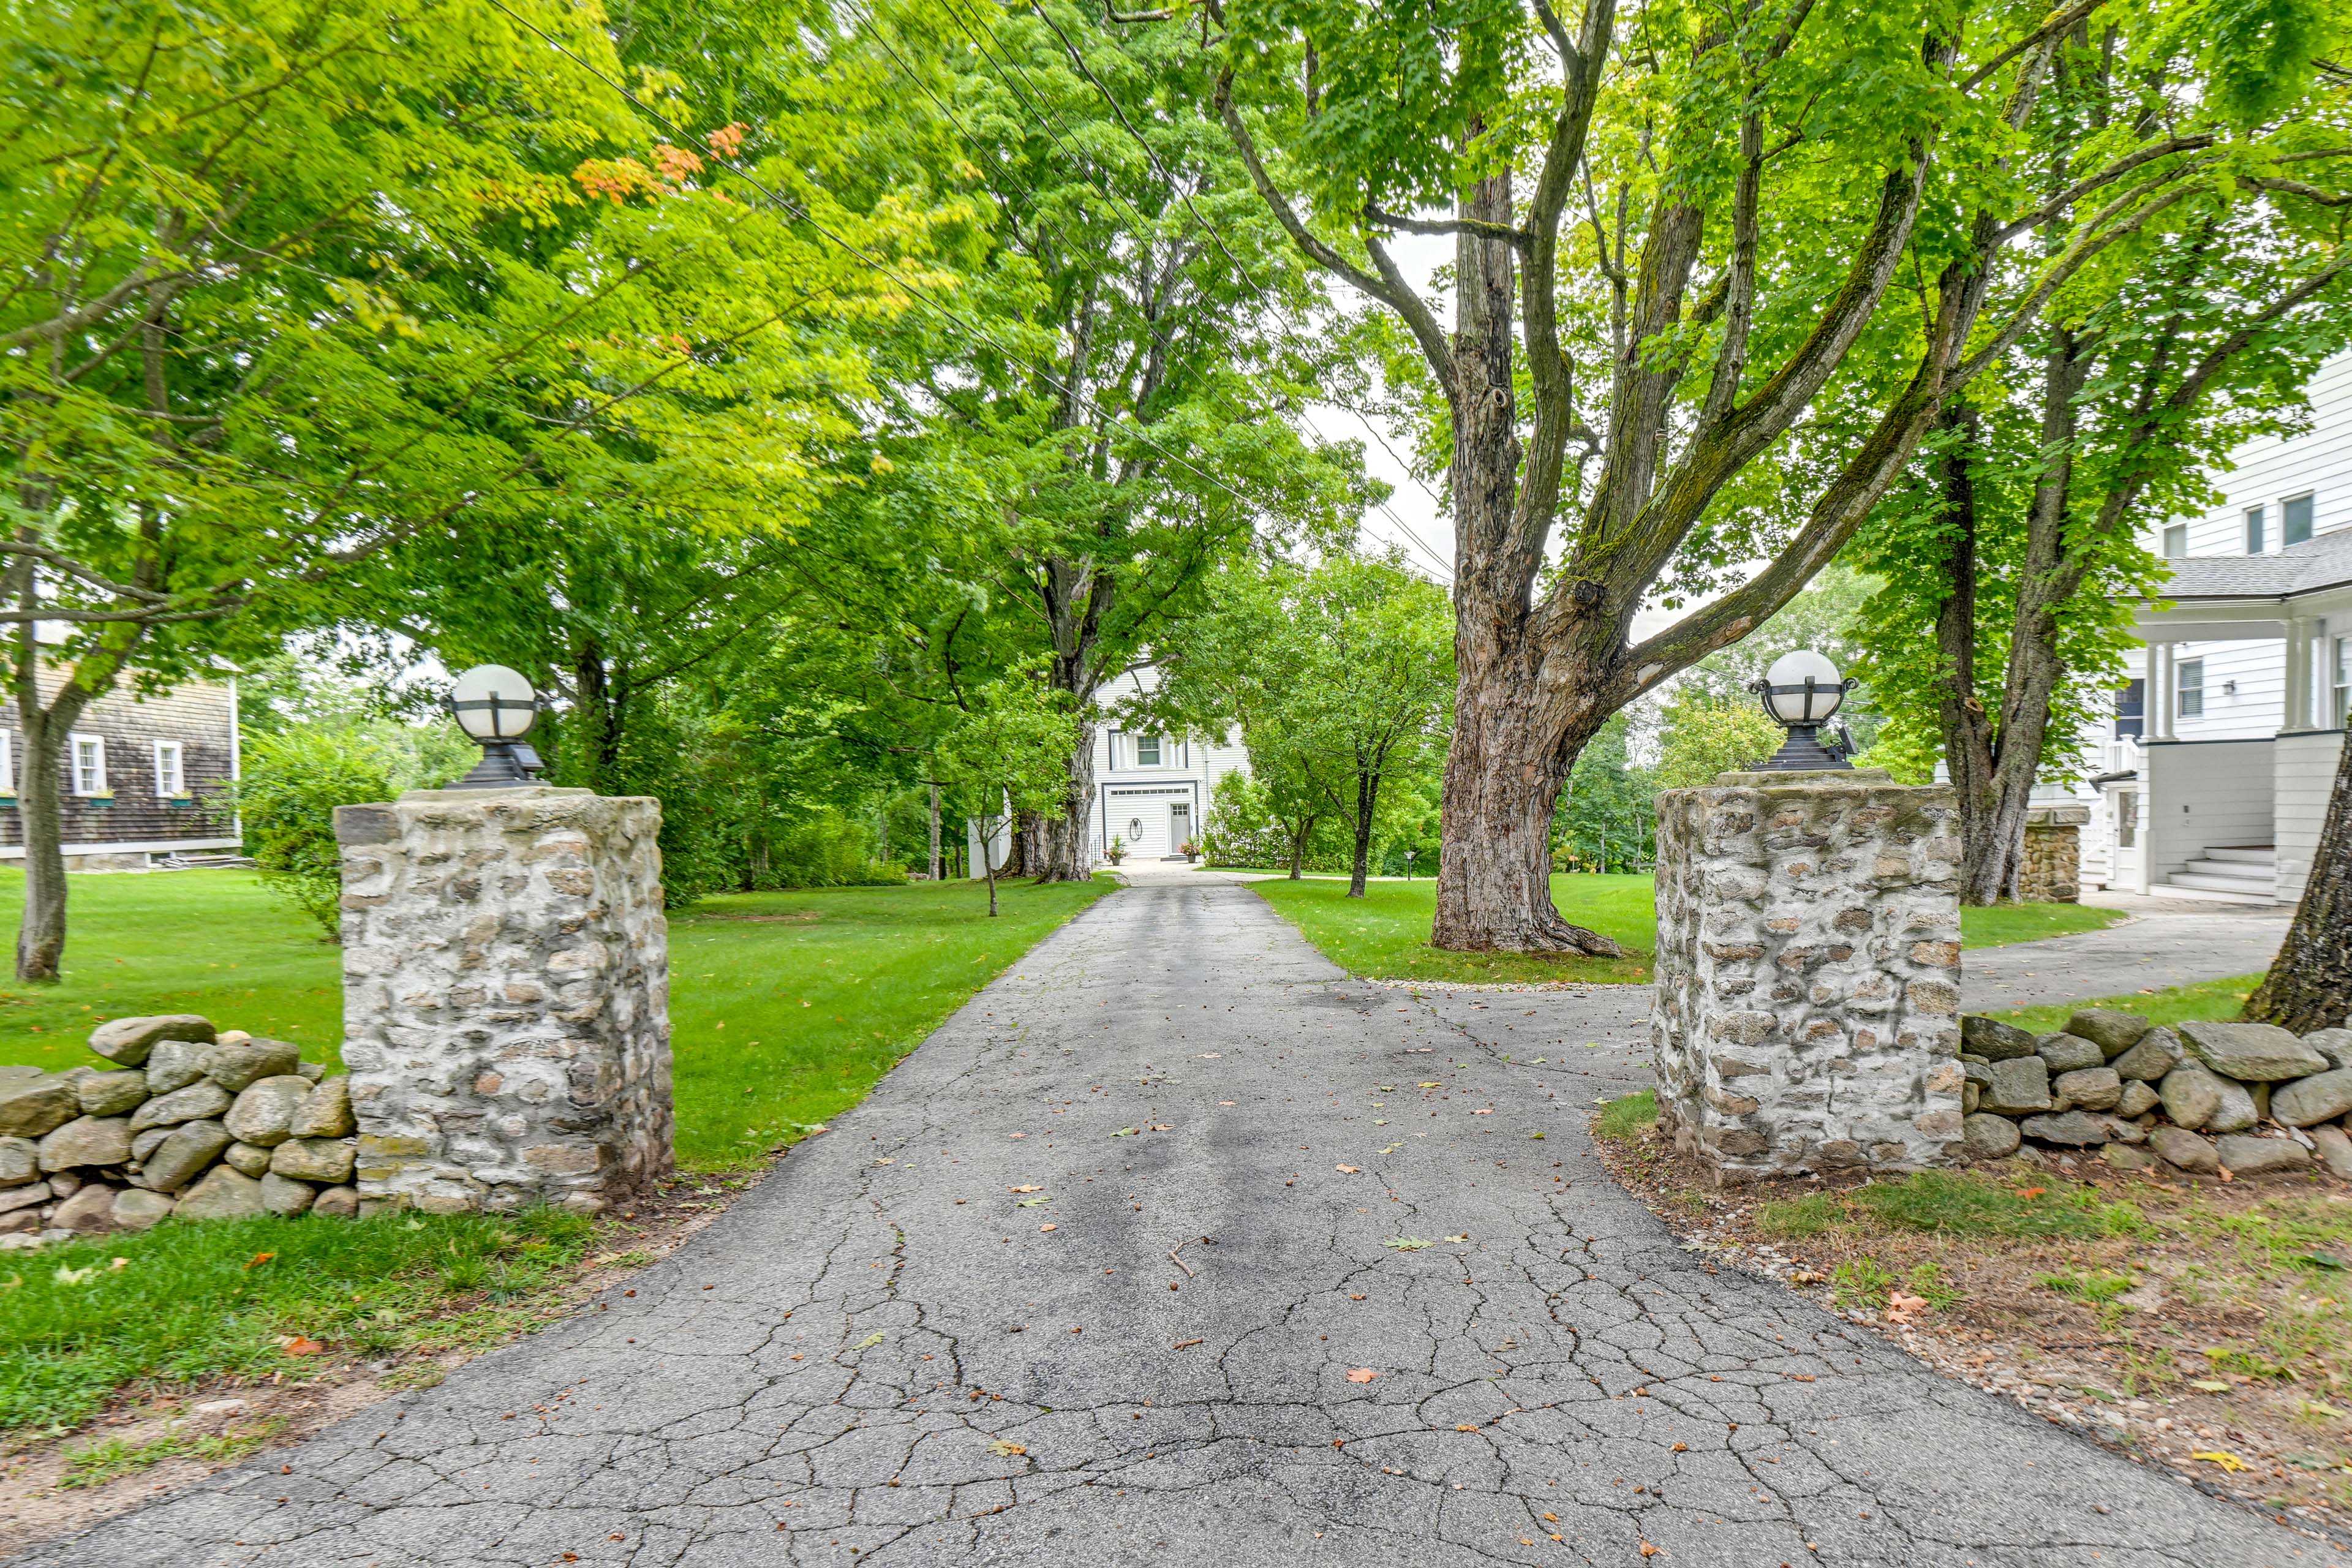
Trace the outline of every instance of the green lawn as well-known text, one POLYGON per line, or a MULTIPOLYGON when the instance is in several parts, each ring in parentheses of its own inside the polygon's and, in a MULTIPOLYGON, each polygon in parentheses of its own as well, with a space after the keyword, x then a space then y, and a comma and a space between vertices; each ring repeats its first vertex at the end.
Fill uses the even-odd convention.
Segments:
POLYGON ((2146 1016, 2156 1025, 2168 1025, 2186 1019, 2233 1019, 2264 976, 2253 973, 2147 993, 2139 992, 2060 1005, 2015 1008, 1994 1016, 2041 1033, 2057 1030, 2079 1007, 2102 1006, 2146 1016))
MULTIPOLYGON (((1636 955, 1623 960, 1449 952, 1428 946, 1435 894, 1432 880, 1369 883, 1362 900, 1347 899, 1345 878, 1285 879, 1247 884, 1298 928, 1321 952, 1354 974, 1374 978, 1486 983, 1560 982, 1622 983, 1647 981, 1655 928, 1652 878, 1648 874, 1555 874, 1551 880, 1554 901, 1565 919, 1613 939, 1636 955)), ((1962 910, 1963 946, 1988 947, 2105 927, 2126 917, 2117 911, 2071 903, 1962 910)))
MULTIPOLYGON (((1043 937, 1114 886, 1106 879, 1091 884, 1002 887, 1000 918, 987 919, 985 886, 961 882, 719 896, 671 919, 671 1000, 679 1162, 691 1169, 740 1165, 855 1104, 878 1077, 974 993, 1043 937)), ((243 870, 74 877, 71 928, 62 984, 54 987, 0 987, 0 1060, 58 1068, 97 1061, 84 1047, 89 1027, 108 1016, 184 1011, 302 1045, 306 1058, 337 1065, 341 1036, 340 950, 322 942, 243 870)), ((21 873, 0 870, 0 930, 12 929, 21 895, 21 873)))
MULTIPOLYGON (((280 1342, 295 1334, 368 1355, 493 1342, 551 1310, 551 1289, 594 1242, 590 1223, 547 1211, 511 1218, 400 1215, 343 1223, 275 1218, 106 1236, 0 1264, 0 1429, 72 1429, 124 1386, 299 1373, 319 1363, 289 1359, 280 1342)), ((670 921, 678 1161, 688 1169, 739 1168, 840 1114, 972 994, 1115 884, 1002 887, 1002 917, 988 919, 985 886, 963 882, 725 896, 670 921)), ((90 1061, 86 1035, 100 1019, 138 1013, 190 1011, 302 1044, 308 1058, 334 1064, 340 1037, 340 956, 241 871, 76 877, 64 982, 56 987, 0 988, 0 1059, 58 1068, 90 1061)), ((93 1479, 171 1457, 100 1444, 76 1462, 93 1479)), ((0 870, 0 922, 12 931, 22 876, 0 870)))

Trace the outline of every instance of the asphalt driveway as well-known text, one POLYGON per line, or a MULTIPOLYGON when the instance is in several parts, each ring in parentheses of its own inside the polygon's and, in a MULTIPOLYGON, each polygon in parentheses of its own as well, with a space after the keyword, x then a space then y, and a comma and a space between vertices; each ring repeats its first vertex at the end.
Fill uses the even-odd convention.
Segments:
POLYGON ((1268 1564, 1635 1563, 2213 1568, 2342 1561, 2338 1554, 1925 1369, 1876 1337, 1747 1275, 1714 1272, 1603 1175, 1581 1131, 1592 1102, 1643 1080, 1640 990, 1430 995, 1346 980, 1244 887, 1132 887, 1101 901, 963 1010, 840 1122, 679 1251, 583 1315, 288 1449, 18 1561, 84 1568, 472 1564, 1268 1564))

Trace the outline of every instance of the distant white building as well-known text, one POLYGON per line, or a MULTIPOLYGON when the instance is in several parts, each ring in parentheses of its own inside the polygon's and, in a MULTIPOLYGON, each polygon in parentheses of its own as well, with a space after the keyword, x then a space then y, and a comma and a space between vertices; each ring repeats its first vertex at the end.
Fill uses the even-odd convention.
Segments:
MULTIPOLYGON (((1089 813, 1088 839, 1097 866, 1106 862, 1110 843, 1118 841, 1125 855, 1139 861, 1181 858, 1180 846, 1200 840, 1215 784, 1229 773, 1248 773, 1246 751, 1236 742, 1119 729, 1112 716, 1120 702, 1156 689, 1157 671, 1147 669, 1108 681, 1097 696, 1098 720, 1094 741, 1095 797, 1089 813)), ((967 823, 967 844, 974 876, 982 875, 977 825, 967 823)), ((1008 838, 1000 832, 992 847, 992 860, 1002 868, 1008 838)))
POLYGON ((2231 472, 2210 476, 2223 499, 2210 512, 2152 526, 2146 542, 2174 563, 2166 599, 2137 608, 2136 628, 2144 645, 2109 728, 2086 760, 2094 819, 2084 834, 2084 881, 2138 892, 2249 903, 2291 903, 2301 898, 2352 710, 2352 354, 2326 363, 2309 387, 2314 422, 2303 435, 2252 438, 2232 454, 2231 472))

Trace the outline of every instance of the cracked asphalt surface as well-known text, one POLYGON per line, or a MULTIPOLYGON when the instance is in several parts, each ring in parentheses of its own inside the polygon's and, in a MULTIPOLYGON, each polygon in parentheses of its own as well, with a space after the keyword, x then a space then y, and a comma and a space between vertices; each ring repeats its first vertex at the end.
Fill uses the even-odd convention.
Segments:
POLYGON ((1134 887, 1104 899, 959 1013, 868 1098, 670 1258, 582 1315, 288 1449, 16 1560, 37 1565, 343 1564, 1216 1564, 1642 1563, 1645 1543, 1676 1564, 2263 1565, 2342 1561, 2337 1553, 1927 1370, 1883 1340, 1748 1275, 1713 1272, 1602 1173, 1581 1130, 1593 1101, 1643 1081, 1643 990, 1430 994, 1348 980, 1242 886, 1134 887))

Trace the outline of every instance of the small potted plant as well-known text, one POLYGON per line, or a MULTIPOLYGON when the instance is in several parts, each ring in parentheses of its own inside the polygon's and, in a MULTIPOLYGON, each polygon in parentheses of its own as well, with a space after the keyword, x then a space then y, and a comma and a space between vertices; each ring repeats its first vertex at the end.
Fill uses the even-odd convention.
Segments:
POLYGON ((1179 846, 1179 849, 1189 863, 1197 861, 1199 847, 1196 842, 1188 838, 1179 846))
POLYGON ((1128 852, 1123 838, 1114 836, 1106 851, 1106 857, 1113 866, 1117 866, 1122 863, 1128 852))

